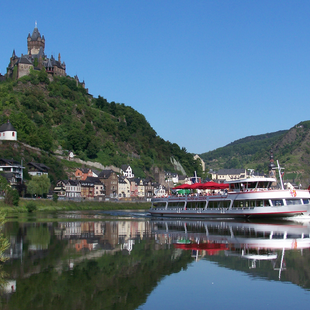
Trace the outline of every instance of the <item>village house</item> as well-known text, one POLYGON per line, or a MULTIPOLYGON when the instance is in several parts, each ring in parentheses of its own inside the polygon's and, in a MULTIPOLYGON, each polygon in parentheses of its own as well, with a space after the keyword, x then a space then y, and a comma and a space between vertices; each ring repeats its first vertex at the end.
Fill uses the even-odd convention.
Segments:
POLYGON ((135 183, 135 193, 138 198, 142 198, 145 197, 145 188, 143 182, 143 180, 139 178, 136 178, 134 179, 135 183))
POLYGON ((56 183, 56 186, 54 188, 54 193, 59 197, 57 198, 65 199, 67 197, 66 194, 66 181, 60 180, 56 183))
POLYGON ((17 139, 17 132, 16 130, 13 126, 8 120, 7 123, 4 124, 0 126, 0 140, 5 140, 16 141, 17 139))
POLYGON ((77 168, 75 172, 75 178, 78 180, 86 180, 87 177, 98 177, 98 176, 92 169, 86 168, 77 168))
POLYGON ((168 171, 166 172, 165 173, 165 179, 167 183, 172 182, 173 184, 177 184, 179 181, 179 177, 177 173, 173 173, 168 171))
POLYGON ((165 186, 164 186, 160 184, 156 183, 157 184, 153 184, 154 188, 154 196, 159 197, 165 197, 167 194, 165 186))
POLYGON ((247 176, 247 172, 246 169, 221 169, 216 172, 212 172, 212 180, 217 180, 215 181, 221 182, 239 179, 248 177, 247 176))
POLYGON ((79 181, 78 180, 74 180, 68 179, 70 180, 64 181, 65 186, 66 196, 69 199, 77 199, 81 198, 81 186, 79 181))
POLYGON ((23 184, 23 169, 26 169, 20 163, 12 159, 10 160, 1 158, 0 161, 0 174, 4 177, 6 178, 9 183, 13 188, 17 188, 19 185, 23 184))
POLYGON ((104 199, 106 194, 105 187, 105 185, 100 181, 99 177, 89 177, 85 180, 92 180, 94 183, 94 199, 98 200, 100 201, 104 199))
POLYGON ((135 179, 133 178, 129 179, 128 180, 130 184, 130 197, 136 197, 138 196, 138 192, 136 186, 135 179))
POLYGON ((123 165, 122 164, 121 169, 120 171, 122 175, 129 179, 132 178, 134 178, 134 175, 132 169, 129 165, 123 165))
POLYGON ((102 170, 99 174, 99 176, 98 176, 100 180, 105 186, 106 193, 106 197, 115 198, 119 197, 118 196, 118 176, 116 172, 110 169, 108 170, 102 170))
POLYGON ((85 180, 81 180, 80 182, 81 188, 81 198, 86 199, 94 199, 94 191, 95 183, 91 180, 87 178, 85 180))
POLYGON ((154 194, 154 188, 151 180, 145 180, 143 181, 144 189, 144 193, 146 198, 152 198, 154 194))
POLYGON ((30 162, 27 164, 28 170, 28 174, 32 176, 35 176, 48 175, 48 173, 49 167, 41 163, 30 162))
POLYGON ((118 187, 118 197, 121 198, 130 198, 130 181, 126 178, 123 176, 119 176, 118 187))

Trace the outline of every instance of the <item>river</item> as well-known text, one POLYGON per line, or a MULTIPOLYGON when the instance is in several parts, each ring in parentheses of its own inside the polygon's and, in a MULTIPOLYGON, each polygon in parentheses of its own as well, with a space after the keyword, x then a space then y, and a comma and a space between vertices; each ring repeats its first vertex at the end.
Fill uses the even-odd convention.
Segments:
POLYGON ((64 212, 21 214, 8 218, 2 229, 3 234, 10 242, 10 247, 5 254, 8 259, 2 266, 1 273, 3 285, 1 292, 1 309, 138 309, 142 310, 157 309, 238 309, 288 309, 309 306, 310 299, 310 223, 306 221, 249 222, 237 221, 169 220, 153 219, 140 211, 116 211, 112 212, 96 211, 64 212))

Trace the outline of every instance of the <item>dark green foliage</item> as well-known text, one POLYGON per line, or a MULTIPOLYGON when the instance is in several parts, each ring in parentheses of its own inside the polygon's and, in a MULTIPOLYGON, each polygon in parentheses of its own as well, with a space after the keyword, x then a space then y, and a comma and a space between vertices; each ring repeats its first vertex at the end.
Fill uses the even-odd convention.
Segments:
POLYGON ((10 188, 12 187, 7 187, 5 193, 5 198, 4 200, 5 204, 12 206, 18 206, 19 200, 19 195, 17 190, 10 188))
POLYGON ((79 85, 76 80, 69 77, 55 77, 51 83, 45 70, 31 70, 30 74, 19 79, 15 84, 7 81, 0 84, 1 103, 0 110, 10 114, 9 119, 18 132, 18 140, 51 153, 60 146, 66 150, 71 150, 82 159, 98 161, 105 165, 113 165, 120 166, 125 163, 131 163, 137 167, 139 175, 151 174, 153 166, 175 171, 170 161, 171 156, 181 163, 187 172, 191 174, 199 169, 199 165, 193 159, 191 155, 177 145, 161 139, 147 121, 144 116, 132 108, 115 102, 109 102, 100 95, 96 100, 87 94, 86 90, 79 85))
POLYGON ((26 206, 26 208, 28 211, 30 213, 34 211, 36 211, 37 208, 35 203, 31 202, 29 202, 26 206))
POLYGON ((223 168, 239 168, 254 169, 262 173, 268 174, 268 167, 270 155, 270 150, 273 150, 274 160, 278 160, 281 166, 285 168, 284 181, 298 184, 300 183, 304 187, 308 187, 310 183, 310 121, 306 121, 298 124, 289 130, 275 132, 262 135, 248 137, 238 140, 223 147, 207 153, 201 154, 201 158, 205 160, 207 167, 215 170, 223 168))
MULTIPOLYGON (((268 154, 273 144, 281 138, 287 131, 277 131, 279 132, 265 134, 256 136, 252 136, 241 139, 233 142, 224 147, 219 148, 213 151, 201 154, 200 157, 209 165, 215 158, 216 160, 215 166, 210 164, 210 168, 216 169, 225 168, 245 168, 248 162, 255 158, 260 160, 263 156, 267 162, 270 159, 268 154)), ((265 168, 267 169, 267 165, 265 168)))

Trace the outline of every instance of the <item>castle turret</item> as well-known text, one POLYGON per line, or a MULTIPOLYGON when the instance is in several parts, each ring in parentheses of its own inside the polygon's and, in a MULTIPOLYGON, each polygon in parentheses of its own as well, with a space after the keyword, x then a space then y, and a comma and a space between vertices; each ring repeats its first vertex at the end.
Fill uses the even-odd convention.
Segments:
POLYGON ((45 39, 43 34, 42 38, 41 35, 37 27, 37 23, 35 23, 35 27, 31 36, 29 32, 27 39, 28 53, 30 55, 36 55, 38 54, 41 47, 42 47, 44 53, 45 43, 45 39))

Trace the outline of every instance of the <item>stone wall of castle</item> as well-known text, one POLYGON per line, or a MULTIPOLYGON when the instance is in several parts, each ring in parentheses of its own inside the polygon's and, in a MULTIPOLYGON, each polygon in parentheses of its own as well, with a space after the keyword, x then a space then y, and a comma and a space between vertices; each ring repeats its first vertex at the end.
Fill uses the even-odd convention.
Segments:
POLYGON ((19 63, 18 66, 17 77, 18 79, 29 74, 30 72, 30 68, 33 68, 33 66, 29 64, 23 64, 19 63))

